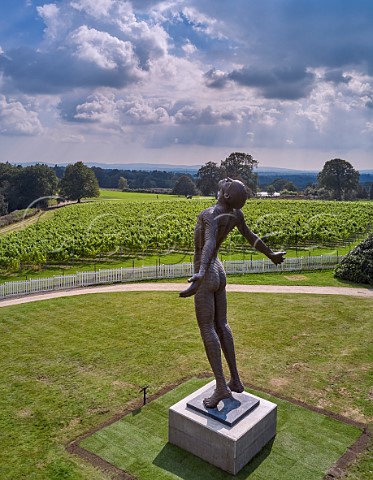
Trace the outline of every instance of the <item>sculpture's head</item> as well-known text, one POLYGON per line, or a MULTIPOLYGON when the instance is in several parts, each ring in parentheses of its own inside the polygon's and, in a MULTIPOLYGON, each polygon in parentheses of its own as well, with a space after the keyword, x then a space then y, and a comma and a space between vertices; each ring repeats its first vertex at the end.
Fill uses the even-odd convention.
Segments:
POLYGON ((219 182, 219 198, 221 198, 232 208, 239 209, 243 207, 245 203, 248 198, 248 190, 246 186, 242 182, 238 180, 233 180, 229 178, 225 178, 219 182))

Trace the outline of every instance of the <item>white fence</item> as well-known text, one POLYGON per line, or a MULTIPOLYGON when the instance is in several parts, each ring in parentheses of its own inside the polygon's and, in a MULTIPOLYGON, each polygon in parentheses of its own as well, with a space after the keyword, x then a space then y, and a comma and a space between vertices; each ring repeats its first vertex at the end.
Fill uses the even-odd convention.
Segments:
MULTIPOLYGON (((82 272, 74 274, 55 276, 47 278, 37 278, 19 281, 7 282, 0 285, 0 299, 15 296, 22 296, 36 293, 85 287, 94 285, 142 281, 166 278, 189 277, 193 275, 193 263, 188 263, 167 265, 147 266, 132 268, 121 268, 82 272)), ((249 260, 223 261, 224 267, 227 274, 262 273, 270 272, 293 271, 327 269, 334 268, 344 258, 340 256, 308 256, 302 257, 286 258, 282 265, 276 266, 269 259, 259 260, 249 260)))

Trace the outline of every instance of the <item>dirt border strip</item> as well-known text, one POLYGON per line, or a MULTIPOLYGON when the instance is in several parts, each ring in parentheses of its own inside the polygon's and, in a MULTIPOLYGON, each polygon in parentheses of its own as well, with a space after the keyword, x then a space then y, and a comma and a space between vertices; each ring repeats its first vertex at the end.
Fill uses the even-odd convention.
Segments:
MULTIPOLYGON (((325 416, 360 429, 362 432, 360 436, 330 468, 326 473, 322 480, 331 480, 342 477, 346 472, 349 466, 356 460, 357 456, 365 451, 368 447, 372 434, 366 424, 352 420, 339 414, 308 404, 304 402, 278 393, 272 390, 256 386, 250 383, 246 383, 245 386, 258 392, 264 393, 325 416)), ((104 472, 110 474, 114 480, 138 480, 126 472, 80 446, 80 442, 84 440, 104 428, 120 420, 126 416, 141 409, 143 405, 142 400, 137 400, 130 403, 125 410, 102 423, 92 428, 67 445, 66 449, 70 454, 74 454, 87 461, 104 472)), ((166 386, 156 393, 148 397, 148 403, 154 401, 175 388, 193 378, 203 379, 211 378, 211 372, 202 372, 201 374, 183 378, 178 381, 166 386)))

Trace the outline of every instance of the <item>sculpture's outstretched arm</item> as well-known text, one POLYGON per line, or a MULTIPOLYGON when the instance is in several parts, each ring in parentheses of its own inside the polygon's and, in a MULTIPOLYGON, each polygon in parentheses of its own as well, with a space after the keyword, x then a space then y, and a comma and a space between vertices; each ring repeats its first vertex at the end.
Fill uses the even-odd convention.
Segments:
POLYGON ((238 210, 237 214, 239 222, 237 227, 242 235, 247 239, 250 244, 260 252, 267 256, 273 263, 278 264, 282 263, 284 260, 284 256, 287 252, 274 252, 255 234, 249 229, 244 219, 243 213, 238 210))

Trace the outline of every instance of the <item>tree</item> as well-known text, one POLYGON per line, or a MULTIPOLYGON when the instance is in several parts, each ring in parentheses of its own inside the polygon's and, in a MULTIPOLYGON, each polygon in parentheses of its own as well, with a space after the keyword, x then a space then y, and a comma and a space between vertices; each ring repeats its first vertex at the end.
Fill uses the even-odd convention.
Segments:
POLYGON ((122 191, 126 190, 128 187, 128 183, 127 179, 122 176, 119 179, 118 184, 118 188, 122 191))
POLYGON ((368 238, 355 247, 352 251, 347 254, 336 268, 335 273, 335 277, 345 280, 351 281, 356 283, 360 283, 373 285, 373 235, 369 235, 368 238))
POLYGON ((209 161, 197 171, 197 187, 203 195, 216 195, 218 188, 218 184, 219 180, 223 178, 223 173, 221 168, 214 162, 209 161))
POLYGON ((45 165, 38 164, 18 169, 10 177, 6 195, 6 199, 9 205, 9 211, 26 208, 33 203, 33 206, 44 207, 48 207, 48 197, 56 195, 58 180, 53 169, 45 165))
POLYGON ((249 154, 238 152, 234 152, 229 155, 225 160, 221 162, 221 167, 224 172, 224 176, 229 177, 233 179, 238 179, 244 182, 249 188, 252 192, 256 192, 257 186, 257 175, 253 172, 253 168, 257 166, 258 162, 249 154))
POLYGON ((64 175, 60 182, 60 192, 62 196, 71 200, 77 200, 79 204, 82 198, 91 197, 99 197, 99 186, 97 180, 93 171, 81 162, 76 162, 78 163, 68 165, 65 170, 64 175))
POLYGON ((356 198, 359 199, 369 199, 369 189, 364 186, 360 184, 359 183, 356 193, 356 198))
POLYGON ((371 200, 373 200, 373 182, 370 187, 369 198, 371 200))
POLYGON ((295 184, 291 181, 285 178, 276 178, 273 182, 273 187, 275 188, 276 192, 279 192, 283 190, 293 191, 294 192, 298 191, 298 189, 295 184))
POLYGON ((4 195, 0 194, 0 216, 6 215, 8 212, 8 205, 6 201, 5 200, 4 195))
POLYGON ((350 163, 342 159, 336 158, 326 162, 322 170, 318 175, 318 179, 319 185, 329 191, 332 197, 338 200, 346 199, 350 198, 354 190, 357 190, 359 183, 359 172, 355 170, 350 163))
POLYGON ((177 195, 183 195, 185 196, 194 195, 197 193, 195 184, 192 179, 188 176, 186 175, 182 175, 177 181, 172 191, 172 194, 177 195))
POLYGON ((273 196, 276 190, 275 189, 273 185, 269 185, 267 189, 267 192, 269 196, 273 196))
POLYGON ((143 179, 142 188, 144 189, 148 189, 148 190, 156 188, 157 185, 151 174, 146 174, 146 175, 143 179))

